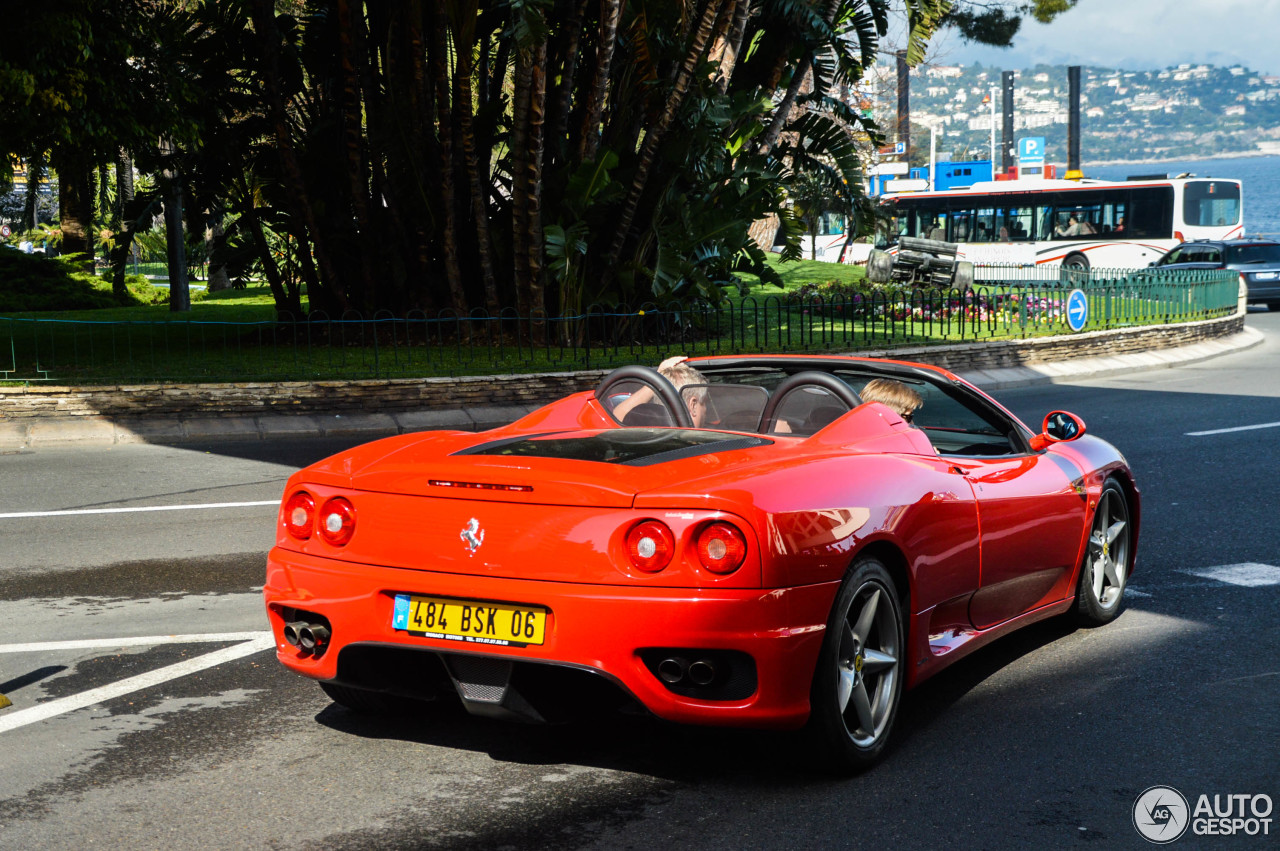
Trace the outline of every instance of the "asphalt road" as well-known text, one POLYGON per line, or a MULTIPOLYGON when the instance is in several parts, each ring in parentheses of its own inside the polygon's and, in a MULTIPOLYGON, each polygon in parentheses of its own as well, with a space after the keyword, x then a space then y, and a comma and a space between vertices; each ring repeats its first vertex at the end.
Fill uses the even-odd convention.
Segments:
MULTIPOLYGON (((1057 622, 1037 625, 978 652, 908 695, 887 760, 864 776, 837 779, 809 772, 788 735, 684 728, 632 717, 550 729, 479 720, 441 706, 414 717, 369 719, 332 705, 312 683, 284 673, 260 638, 266 623, 257 591, 283 481, 296 467, 343 447, 338 441, 48 450, 0 457, 0 691, 15 704, 0 711, 0 848, 109 847, 126 848, 840 848, 961 846, 974 848, 1147 847, 1131 823, 1134 799, 1151 785, 1172 785, 1195 805, 1199 795, 1280 794, 1280 316, 1256 311, 1248 320, 1268 337, 1255 349, 1199 365, 1091 382, 997 392, 997 396, 1032 426, 1050 409, 1070 409, 1125 452, 1141 479, 1144 512, 1139 561, 1126 611, 1112 626, 1076 632, 1057 622)), ((1274 848, 1280 813, 1272 813, 1269 836, 1184 836, 1176 846, 1274 848)))

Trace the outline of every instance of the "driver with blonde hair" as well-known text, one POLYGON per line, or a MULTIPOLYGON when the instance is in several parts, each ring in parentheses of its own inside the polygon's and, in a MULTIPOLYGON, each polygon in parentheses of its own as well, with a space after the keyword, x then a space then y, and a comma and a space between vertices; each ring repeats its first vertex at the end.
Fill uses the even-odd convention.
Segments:
POLYGON ((923 405, 923 398, 916 390, 899 381, 888 379, 873 379, 864 386, 859 397, 865 402, 873 401, 881 403, 894 410, 908 423, 912 422, 914 412, 923 405))
MULTIPOLYGON (((708 383, 705 376, 686 362, 688 358, 684 356, 674 356, 661 362, 657 371, 670 381, 677 391, 688 385, 704 385, 708 383)), ((701 387, 682 396, 688 408, 694 428, 701 428, 705 416, 707 391, 705 387, 701 387)), ((618 404, 611 413, 621 423, 628 412, 640 405, 653 400, 653 391, 647 387, 642 387, 618 404)))

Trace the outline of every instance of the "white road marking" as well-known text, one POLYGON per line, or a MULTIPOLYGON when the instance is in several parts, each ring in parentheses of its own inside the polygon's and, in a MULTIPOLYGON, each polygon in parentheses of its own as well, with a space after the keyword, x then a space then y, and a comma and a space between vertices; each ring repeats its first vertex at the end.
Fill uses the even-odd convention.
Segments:
POLYGON ((245 507, 276 506, 280 504, 279 500, 232 502, 204 504, 147 506, 87 509, 0 513, 0 519, 8 519, 81 515, 187 510, 236 508, 245 507))
POLYGON ((261 631, 247 632, 172 635, 71 640, 0 645, 0 654, 30 652, 103 648, 115 648, 163 644, 237 642, 258 639, 265 633, 261 631))
POLYGON ((265 499, 249 503, 203 503, 196 505, 134 505, 128 508, 69 508, 64 511, 18 511, 0 514, 0 520, 16 520, 20 517, 67 517, 71 514, 131 514, 135 512, 160 511, 194 511, 201 508, 256 508, 262 505, 280 505, 280 499, 265 499))
POLYGON ((1273 422, 1269 423, 1243 426, 1186 433, 1186 436, 1204 436, 1252 430, 1280 427, 1280 422, 1273 422))
POLYGON ((1238 586, 1253 587, 1280 585, 1280 567, 1257 563, 1240 563, 1179 572, 1238 586))
POLYGON ((1126 596, 1141 598, 1148 598, 1152 597, 1152 593, 1137 590, 1130 587, 1123 590, 1126 596))
POLYGON ((275 641, 271 633, 260 633, 256 638, 242 643, 78 694, 40 704, 11 714, 0 715, 0 733, 93 705, 237 659, 274 647, 275 641))

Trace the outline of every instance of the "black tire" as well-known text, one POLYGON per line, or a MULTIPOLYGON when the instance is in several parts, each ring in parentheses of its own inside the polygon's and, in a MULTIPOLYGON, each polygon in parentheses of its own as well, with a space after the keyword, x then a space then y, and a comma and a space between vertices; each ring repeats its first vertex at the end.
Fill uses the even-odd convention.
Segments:
POLYGON ((405 707, 406 699, 391 695, 327 682, 320 682, 319 686, 326 695, 336 703, 356 713, 369 714, 402 711, 405 707))
POLYGON ((1280 312, 1280 300, 1273 300, 1265 302, 1265 303, 1269 311, 1276 312, 1280 312))
POLYGON ((811 714, 807 729, 816 764, 843 773, 861 771, 873 765, 882 756, 897 716, 906 669, 906 649, 903 611, 894 582, 885 566, 875 558, 865 557, 854 562, 841 585, 829 618, 811 690, 811 714))
POLYGON ((1132 563, 1132 533, 1127 495, 1116 479, 1108 479, 1104 484, 1093 516, 1090 521, 1090 531, 1077 586, 1075 613, 1078 623, 1085 626, 1096 626, 1112 622, 1118 615, 1123 605, 1123 597, 1132 563))
POLYGON ((1090 269, 1090 263, 1087 257, 1081 253, 1073 253, 1065 257, 1060 268, 1083 272, 1088 272, 1090 269))

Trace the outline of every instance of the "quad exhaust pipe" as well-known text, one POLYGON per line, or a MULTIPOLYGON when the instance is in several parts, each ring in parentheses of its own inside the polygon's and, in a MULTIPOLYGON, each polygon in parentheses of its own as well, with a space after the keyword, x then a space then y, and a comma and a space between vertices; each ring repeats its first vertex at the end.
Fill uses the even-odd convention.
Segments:
POLYGON ((283 637, 289 645, 317 654, 322 653, 329 642, 331 632, 328 626, 320 623, 312 623, 302 620, 286 622, 283 631, 283 637))

